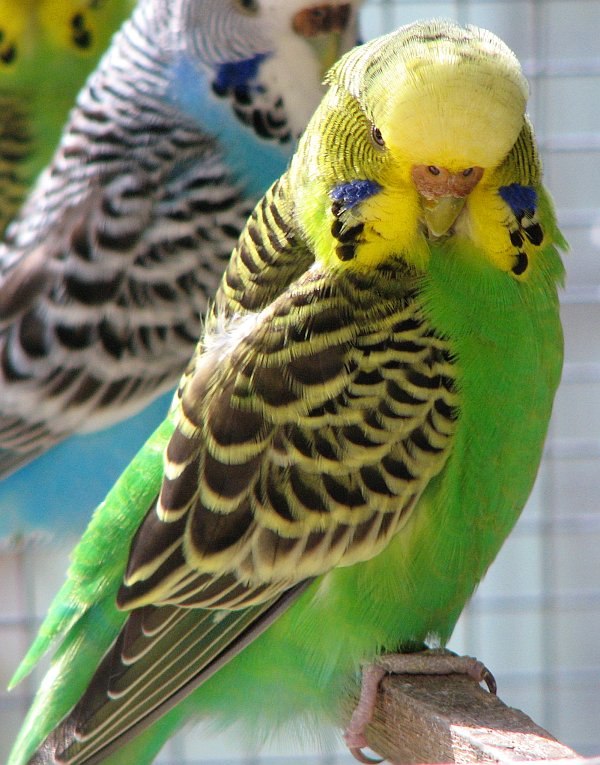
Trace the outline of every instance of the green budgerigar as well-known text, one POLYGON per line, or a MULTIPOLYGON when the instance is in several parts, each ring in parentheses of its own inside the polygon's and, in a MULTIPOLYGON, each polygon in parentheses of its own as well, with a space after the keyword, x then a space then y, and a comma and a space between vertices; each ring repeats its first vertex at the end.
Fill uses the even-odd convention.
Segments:
POLYGON ((69 111, 81 86, 107 46, 111 36, 133 8, 134 0, 0 0, 0 234, 20 207, 28 188, 54 152, 69 111))
MULTIPOLYGON (((328 89, 287 171, 257 205, 232 256, 197 351, 182 380, 169 420, 152 436, 97 511, 74 556, 69 575, 15 680, 20 679, 54 642, 61 642, 13 750, 10 763, 147 763, 181 723, 194 716, 224 724, 241 720, 255 736, 267 736, 284 723, 299 725, 304 736, 317 720, 339 724, 360 683, 360 669, 384 652, 412 651, 433 636, 444 646, 461 611, 519 516, 535 480, 563 360, 557 291, 564 274, 558 251, 564 244, 545 188, 531 125, 525 113, 528 89, 515 55, 489 31, 438 21, 413 24, 352 50, 328 73, 328 89)), ((365 731, 351 730, 346 738, 358 755, 365 731)))

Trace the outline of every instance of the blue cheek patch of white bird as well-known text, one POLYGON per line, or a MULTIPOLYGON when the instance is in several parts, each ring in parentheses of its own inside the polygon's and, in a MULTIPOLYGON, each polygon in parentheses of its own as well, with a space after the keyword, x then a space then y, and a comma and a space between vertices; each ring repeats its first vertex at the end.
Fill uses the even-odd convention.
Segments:
POLYGON ((225 92, 233 88, 247 87, 251 87, 253 81, 257 79, 259 72, 260 66, 269 56, 269 54, 257 54, 248 59, 235 62, 227 62, 222 64, 217 67, 217 74, 212 84, 218 93, 225 92))
POLYGON ((185 57, 180 57, 173 65, 169 80, 177 85, 168 93, 172 103, 193 119, 202 130, 215 137, 221 148, 224 162, 236 181, 243 184, 249 196, 259 197, 278 175, 284 173, 293 148, 293 142, 283 145, 277 141, 262 138, 248 125, 237 119, 232 119, 233 113, 231 101, 227 98, 219 97, 213 88, 213 82, 226 83, 238 82, 238 87, 247 87, 250 94, 253 89, 258 93, 262 92, 259 83, 248 79, 251 73, 255 79, 260 71, 260 64, 266 59, 267 55, 257 55, 251 59, 233 64, 223 64, 218 67, 215 80, 214 70, 199 72, 195 65, 185 57))

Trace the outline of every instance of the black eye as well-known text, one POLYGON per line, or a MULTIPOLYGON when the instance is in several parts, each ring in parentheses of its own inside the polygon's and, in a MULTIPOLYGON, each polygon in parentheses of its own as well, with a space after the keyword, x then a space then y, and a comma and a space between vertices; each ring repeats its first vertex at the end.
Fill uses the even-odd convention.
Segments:
POLYGON ((465 169, 462 173, 463 176, 466 177, 470 176, 473 172, 473 167, 472 167, 465 169))
POLYGON ((440 173, 440 169, 436 166, 431 165, 426 169, 430 172, 429 173, 437 177, 440 173))
POLYGON ((257 13, 259 9, 259 5, 258 0, 236 0, 238 6, 244 11, 248 13, 257 13))
POLYGON ((382 135, 381 131, 374 125, 372 125, 371 130, 371 138, 375 144, 381 147, 385 146, 385 142, 382 135))

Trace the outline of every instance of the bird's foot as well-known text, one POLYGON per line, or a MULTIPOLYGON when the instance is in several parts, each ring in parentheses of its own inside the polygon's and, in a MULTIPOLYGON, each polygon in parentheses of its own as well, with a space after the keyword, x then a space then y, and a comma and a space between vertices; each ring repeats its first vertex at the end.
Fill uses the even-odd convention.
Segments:
POLYGON ((484 682, 487 686, 490 693, 495 694, 497 688, 495 678, 483 663, 472 657, 466 656, 459 656, 446 649, 435 649, 403 654, 384 654, 378 657, 376 662, 363 668, 360 697, 344 735, 344 740, 351 753, 359 762, 368 764, 383 762, 379 759, 373 759, 364 754, 363 749, 368 746, 365 735, 365 731, 373 716, 379 684, 386 674, 417 674, 442 675, 458 673, 468 675, 479 683, 484 682))
MULTIPOLYGON (((380 682, 389 671, 378 662, 363 667, 360 696, 344 735, 345 742, 350 752, 357 761, 367 764, 383 762, 379 759, 373 759, 364 754, 363 749, 368 746, 365 735, 365 730, 372 718, 377 694, 380 682)), ((388 654, 378 658, 382 659, 393 654, 388 654)))

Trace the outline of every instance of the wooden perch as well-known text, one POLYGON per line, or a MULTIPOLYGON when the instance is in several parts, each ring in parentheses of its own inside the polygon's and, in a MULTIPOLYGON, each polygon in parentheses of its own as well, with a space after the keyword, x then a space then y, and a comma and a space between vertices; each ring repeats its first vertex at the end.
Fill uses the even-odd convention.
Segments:
POLYGON ((395 765, 406 763, 484 763, 508 761, 559 760, 578 758, 577 753, 559 742, 522 712, 507 706, 498 698, 477 685, 472 679, 461 675, 426 676, 388 675, 381 683, 374 719, 366 731, 369 744, 376 753, 395 765))

